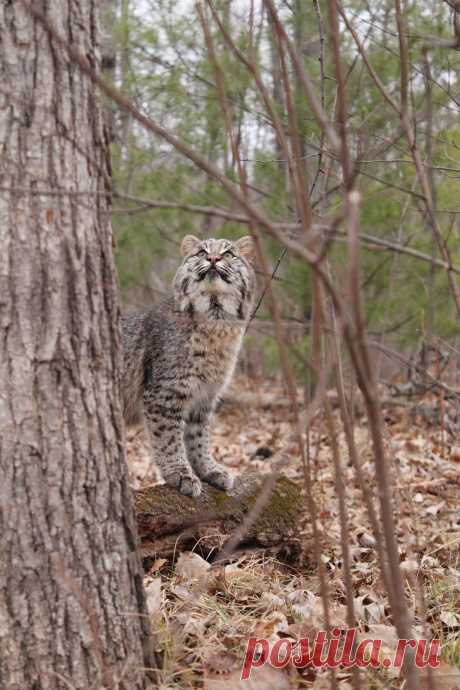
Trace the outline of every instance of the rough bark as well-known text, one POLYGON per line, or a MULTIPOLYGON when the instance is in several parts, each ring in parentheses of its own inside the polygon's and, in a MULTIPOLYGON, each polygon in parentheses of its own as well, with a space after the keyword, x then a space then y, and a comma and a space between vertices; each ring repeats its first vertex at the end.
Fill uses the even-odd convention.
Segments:
MULTIPOLYGON (((19 0, 10 0, 0 3, 0 578, 0 687, 10 690, 50 690, 102 688, 141 690, 149 684, 141 668, 150 664, 144 599, 135 530, 122 447, 122 422, 119 403, 118 301, 111 246, 112 238, 105 193, 109 187, 107 148, 100 106, 92 85, 34 23, 19 0)), ((98 67, 98 0, 50 0, 36 4, 65 38, 84 52, 92 65, 98 67)))
MULTIPOLYGON (((148 568, 152 559, 171 556, 180 551, 196 548, 206 557, 224 547, 238 526, 243 524, 263 487, 264 477, 248 474, 238 479, 234 491, 229 495, 204 483, 202 495, 195 499, 184 496, 174 489, 166 485, 148 487, 135 492, 135 508, 144 564, 148 568)), ((253 548, 280 547, 286 556, 296 555, 300 547, 299 536, 299 524, 303 509, 303 500, 299 486, 284 476, 277 480, 265 506, 255 521, 246 532, 241 544, 253 548)))

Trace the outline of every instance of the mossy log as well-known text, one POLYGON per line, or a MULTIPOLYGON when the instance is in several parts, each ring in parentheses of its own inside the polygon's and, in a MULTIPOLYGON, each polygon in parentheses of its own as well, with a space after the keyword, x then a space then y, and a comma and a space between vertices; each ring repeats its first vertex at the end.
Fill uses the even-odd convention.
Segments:
POLYGON ((244 525, 244 535, 240 546, 255 548, 280 547, 288 553, 298 550, 299 538, 298 527, 303 507, 303 500, 299 486, 284 476, 277 478, 269 495, 253 524, 248 524, 247 516, 264 488, 264 478, 253 474, 246 474, 236 480, 234 489, 230 495, 204 483, 200 498, 191 498, 166 485, 155 485, 135 492, 135 509, 143 559, 169 557, 178 552, 195 548, 206 557, 224 547, 240 526, 244 525))

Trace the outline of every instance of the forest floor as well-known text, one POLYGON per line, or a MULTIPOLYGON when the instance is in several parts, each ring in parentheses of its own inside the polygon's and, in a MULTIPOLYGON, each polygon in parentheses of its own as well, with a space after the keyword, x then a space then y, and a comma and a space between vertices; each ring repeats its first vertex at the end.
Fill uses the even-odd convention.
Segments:
MULTIPOLYGON (((281 639, 312 638, 325 627, 317 567, 312 567, 313 556, 288 564, 267 555, 247 552, 225 565, 210 565, 197 554, 180 556, 173 565, 159 558, 146 578, 152 623, 163 658, 163 690, 202 688, 206 690, 278 690, 303 688, 326 689, 333 687, 329 671, 311 666, 299 670, 291 663, 281 670, 268 665, 253 670, 249 680, 239 680, 248 637, 268 638, 271 643, 281 639)), ((439 404, 428 395, 415 406, 405 403, 385 406, 385 441, 393 485, 401 568, 405 582, 408 602, 415 619, 413 638, 439 638, 442 643, 441 666, 434 671, 435 686, 431 686, 426 670, 422 672, 421 689, 460 690, 460 440, 430 424, 429 415, 416 413, 439 404)), ((213 426, 213 450, 215 458, 238 474, 248 468, 267 474, 281 457, 289 460, 282 473, 303 484, 303 473, 285 392, 271 381, 255 388, 236 381, 228 402, 220 408, 213 426)), ((374 540, 362 496, 348 453, 338 414, 334 412, 347 502, 355 616, 358 624, 358 640, 369 638, 382 640, 381 656, 392 657, 398 644, 388 600, 381 577, 374 540)), ((346 631, 346 596, 340 544, 340 523, 330 440, 323 417, 319 414, 313 424, 310 439, 315 498, 318 509, 318 530, 329 593, 331 625, 346 631)), ((158 481, 143 432, 137 431, 128 437, 128 461, 134 488, 158 481)), ((382 667, 360 670, 362 690, 404 689, 398 669, 382 667)), ((377 502, 370 438, 365 416, 357 416, 355 423, 356 443, 365 476, 377 502)), ((350 668, 335 669, 337 687, 343 690, 353 687, 350 668)), ((304 537, 311 542, 311 530, 307 518, 304 537)))

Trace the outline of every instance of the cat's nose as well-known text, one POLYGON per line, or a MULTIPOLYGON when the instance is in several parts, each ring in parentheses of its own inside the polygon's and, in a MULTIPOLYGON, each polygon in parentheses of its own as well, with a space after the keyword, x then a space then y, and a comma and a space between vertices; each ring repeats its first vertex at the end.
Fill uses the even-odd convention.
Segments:
POLYGON ((220 255, 210 255, 209 254, 208 259, 212 265, 215 265, 221 259, 220 255))

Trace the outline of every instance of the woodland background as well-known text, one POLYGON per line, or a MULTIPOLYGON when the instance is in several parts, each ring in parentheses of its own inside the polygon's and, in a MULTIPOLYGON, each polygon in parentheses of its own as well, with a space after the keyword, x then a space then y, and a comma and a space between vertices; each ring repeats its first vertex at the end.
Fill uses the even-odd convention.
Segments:
MULTIPOLYGON (((445 272, 412 256, 391 253, 391 245, 411 248, 431 257, 439 257, 423 204, 413 160, 399 120, 381 95, 358 52, 350 31, 342 30, 341 39, 348 103, 348 139, 363 200, 361 214, 363 244, 361 284, 364 297, 366 325, 370 334, 398 352, 413 355, 434 338, 451 340, 458 336, 458 318, 448 290, 445 272)), ((239 214, 216 181, 179 155, 164 142, 153 141, 127 113, 112 112, 113 160, 116 198, 113 222, 117 239, 116 258, 124 300, 132 308, 156 300, 166 292, 177 262, 179 238, 185 233, 237 237, 248 228, 220 216, 239 214), (204 208, 191 213, 189 206, 204 208)), ((124 1, 108 4, 105 19, 110 77, 136 105, 216 164, 230 180, 236 181, 239 172, 228 136, 214 71, 194 2, 124 1)), ((459 53, 445 46, 452 38, 452 9, 447 2, 406 3, 410 101, 414 116, 414 131, 444 235, 453 257, 459 253, 458 191, 460 131, 458 112, 460 93, 458 81, 459 53)), ((254 81, 211 18, 209 23, 231 121, 247 178, 251 200, 276 223, 298 222, 287 163, 254 81)), ((324 145, 324 136, 311 112, 293 69, 289 68, 302 163, 308 180, 309 195, 316 222, 329 224, 342 204, 340 161, 324 145)), ((325 3, 296 1, 279 3, 279 14, 294 45, 317 88, 317 96, 332 119, 337 116, 337 87, 327 35, 327 11, 325 3)), ((253 57, 283 123, 288 128, 279 56, 268 10, 256 2, 251 39, 248 34, 249 3, 227 1, 214 4, 234 44, 245 54, 252 39, 253 57)), ((280 301, 284 330, 298 374, 306 371, 302 359, 311 354, 312 273, 305 261, 286 255, 277 269, 274 289, 280 301)), ((381 81, 392 95, 397 95, 400 87, 400 55, 392 2, 349 2, 343 6, 381 81)), ((274 374, 280 370, 269 310, 263 302, 250 331, 249 352, 262 357, 258 372, 274 374)), ((329 255, 335 283, 340 284, 347 272, 343 237, 337 236, 329 255)), ((270 238, 265 245, 273 269, 283 248, 270 238)), ((385 358, 386 374, 399 368, 398 360, 391 365, 385 358)))
MULTIPOLYGON (((320 0, 265 3, 228 1, 203 4, 123 0, 106 11, 109 42, 108 77, 145 113, 215 165, 280 232, 282 239, 303 243, 316 252, 357 331, 365 330, 370 362, 383 412, 379 424, 388 473, 374 473, 373 461, 379 454, 371 404, 358 392, 360 377, 341 337, 332 346, 329 337, 340 322, 329 294, 321 293, 311 264, 268 233, 262 238, 274 309, 259 261, 260 292, 264 295, 247 333, 240 374, 214 425, 214 456, 237 471, 255 470, 265 477, 277 468, 306 489, 309 520, 302 521, 301 554, 291 570, 242 549, 238 565, 224 567, 225 595, 202 563, 178 562, 171 579, 162 560, 154 564, 150 586, 155 592, 157 567, 166 574, 161 584, 165 605, 158 614, 164 640, 180 629, 180 637, 165 665, 166 685, 177 674, 192 686, 203 673, 205 688, 237 687, 241 649, 238 639, 254 630, 272 640, 317 631, 326 618, 335 623, 357 620, 363 634, 382 635, 391 650, 404 612, 389 613, 388 582, 376 572, 373 508, 383 485, 391 487, 393 517, 383 526, 385 559, 401 562, 401 597, 404 590, 415 634, 438 635, 443 641, 442 667, 435 677, 410 678, 410 687, 450 689, 458 687, 459 602, 457 472, 458 461, 459 313, 453 293, 459 254, 460 33, 455 2, 324 2, 320 0), (360 252, 356 293, 349 286, 356 259, 349 234, 360 225, 360 252), (302 66, 326 118, 317 117, 294 55, 302 66), (356 221, 346 197, 351 188, 360 191, 360 220, 356 221), (327 132, 327 118, 336 128, 342 143, 334 150, 327 132), (296 416, 302 427, 305 451, 297 449, 296 416), (361 300, 362 325, 356 305, 361 300)), ((115 188, 113 224, 117 241, 116 258, 125 308, 135 308, 163 297, 175 269, 181 235, 240 237, 252 226, 238 203, 222 189, 222 183, 164 141, 153 141, 128 113, 113 111, 111 118, 115 188)), ((289 670, 284 676, 272 671, 253 680, 253 688, 338 687, 395 688, 402 682, 397 673, 369 672, 361 679, 344 669, 334 676, 289 670)), ((148 445, 134 434, 128 447, 133 483, 138 486, 151 480, 148 445)))
MULTIPOLYGON (((458 690, 460 686, 460 553, 459 549, 460 375, 459 190, 460 158, 460 5, 458 1, 366 0, 220 0, 201 2, 153 0, 10 0, 0 4, 0 490, 0 683, 12 690, 224 690, 351 690, 458 690), (201 505, 160 485, 143 428, 125 431, 121 414, 119 312, 152 305, 166 294, 179 259, 180 238, 185 234, 255 238, 260 299, 249 327, 238 374, 218 408, 212 431, 213 456, 238 474, 255 473, 263 489, 243 515, 236 510, 214 523, 201 505), (376 669, 263 668, 242 686, 239 679, 248 636, 297 641, 335 627, 383 641, 381 661, 394 653, 399 639, 440 639, 442 646, 440 668, 419 673, 409 657, 402 670, 380 664, 376 669), (291 487, 278 504, 280 487, 291 487)), ((232 499, 214 491, 220 504, 232 499)))

